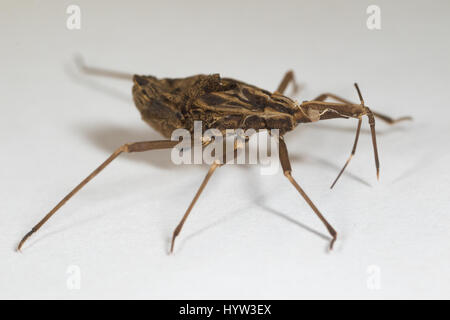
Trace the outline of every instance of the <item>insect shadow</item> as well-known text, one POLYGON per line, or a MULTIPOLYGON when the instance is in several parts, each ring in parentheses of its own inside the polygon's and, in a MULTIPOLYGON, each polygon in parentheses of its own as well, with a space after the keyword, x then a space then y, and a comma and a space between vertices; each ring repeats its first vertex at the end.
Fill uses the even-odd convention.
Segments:
POLYGON ((299 221, 293 218, 282 212, 267 206, 263 204, 258 204, 258 206, 262 209, 275 215, 276 216, 285 220, 289 223, 291 223, 301 228, 306 231, 327 241, 327 245, 325 246, 325 250, 328 254, 328 242, 329 242, 331 238, 327 235, 318 231, 299 221))
MULTIPOLYGON (((184 237, 180 242, 178 250, 182 251, 182 248, 186 245, 193 239, 212 229, 216 228, 216 227, 225 223, 233 219, 235 219, 247 209, 249 209, 253 206, 249 206, 241 207, 238 209, 231 212, 226 213, 223 217, 218 219, 207 225, 199 228, 184 237)), ((171 238, 167 236, 166 240, 168 244, 168 249, 170 248, 171 238)))
MULTIPOLYGON (((296 162, 309 163, 326 168, 330 169, 330 171, 334 173, 340 169, 339 165, 330 161, 326 159, 309 155, 303 154, 293 154, 292 159, 294 163, 296 162)), ((368 187, 372 187, 372 185, 362 178, 356 175, 351 173, 351 171, 346 171, 348 172, 344 172, 344 176, 364 185, 368 187)))

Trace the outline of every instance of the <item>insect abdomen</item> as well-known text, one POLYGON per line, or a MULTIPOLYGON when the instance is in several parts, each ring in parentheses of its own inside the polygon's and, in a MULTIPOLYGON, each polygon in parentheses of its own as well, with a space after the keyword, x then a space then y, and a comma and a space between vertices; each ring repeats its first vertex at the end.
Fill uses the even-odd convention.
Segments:
POLYGON ((153 91, 150 86, 145 86, 136 82, 137 75, 135 77, 135 84, 132 89, 134 102, 141 114, 142 119, 152 127, 166 137, 170 137, 172 133, 175 129, 185 127, 185 119, 183 115, 173 102, 169 100, 162 95, 155 94, 155 92, 148 92, 146 90, 153 91))

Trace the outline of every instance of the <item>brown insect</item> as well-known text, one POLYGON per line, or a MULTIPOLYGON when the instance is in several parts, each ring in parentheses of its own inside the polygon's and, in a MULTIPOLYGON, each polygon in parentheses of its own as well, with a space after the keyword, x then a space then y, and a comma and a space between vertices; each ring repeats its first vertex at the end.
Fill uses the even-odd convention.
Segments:
MULTIPOLYGON (((27 239, 38 230, 75 194, 118 156, 122 153, 140 152, 159 149, 172 149, 180 142, 170 140, 171 132, 178 128, 184 128, 192 132, 194 127, 194 121, 202 120, 203 130, 214 128, 224 131, 228 129, 279 129, 279 157, 284 174, 301 195, 325 226, 331 236, 330 249, 332 249, 338 233, 328 222, 293 177, 287 149, 283 136, 287 132, 292 130, 299 124, 337 118, 353 118, 358 119, 356 135, 350 156, 330 188, 335 185, 355 153, 363 116, 367 116, 371 131, 377 175, 379 178, 379 165, 375 129, 375 116, 390 124, 412 118, 406 117, 395 119, 370 110, 365 104, 357 84, 355 84, 361 104, 356 104, 333 94, 325 93, 312 100, 299 104, 283 94, 290 82, 297 88, 292 70, 287 72, 275 92, 270 92, 234 79, 222 78, 217 74, 209 75, 197 75, 186 78, 172 79, 158 79, 152 76, 130 75, 82 66, 86 73, 105 75, 128 79, 132 79, 134 84, 132 89, 134 101, 144 121, 167 138, 166 140, 137 142, 122 145, 107 159, 67 195, 37 224, 21 240, 17 249, 20 250, 27 239), (339 102, 324 102, 328 97, 339 102)), ((208 172, 183 217, 173 233, 170 252, 173 252, 174 243, 194 205, 214 172, 222 163, 214 162, 210 167, 208 172)))

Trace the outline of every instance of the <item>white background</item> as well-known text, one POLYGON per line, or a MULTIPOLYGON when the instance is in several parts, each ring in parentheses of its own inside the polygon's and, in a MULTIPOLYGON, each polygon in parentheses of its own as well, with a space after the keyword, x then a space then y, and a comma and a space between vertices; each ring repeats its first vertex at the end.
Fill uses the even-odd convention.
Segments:
POLYGON ((0 111, 0 298, 450 298, 449 189, 450 185, 449 118, 449 1, 181 1, 177 2, 129 1, 118 4, 107 1, 2 1, 0 9, 0 111), (258 166, 231 166, 218 169, 178 237, 174 255, 168 255, 170 237, 206 173, 207 166, 174 166, 167 150, 121 156, 65 206, 25 244, 22 254, 13 251, 21 237, 82 179, 122 143, 161 138, 141 120, 131 98, 131 82, 89 77, 76 70, 73 56, 82 53, 88 65, 161 77, 181 77, 201 73, 221 73, 274 91, 286 70, 293 69, 303 87, 297 99, 302 102, 327 91, 355 100, 354 81, 359 83, 368 107, 393 116, 412 115, 415 121, 391 126, 377 122, 382 179, 377 183, 367 121, 364 125, 356 157, 333 191, 328 188, 349 154, 354 138, 356 120, 335 120, 301 126, 286 136, 295 177, 340 234, 333 253, 327 251, 329 239, 325 228, 282 174, 261 177, 258 166), (66 29, 66 7, 74 2, 81 7, 81 30, 66 29), (381 30, 368 31, 366 8, 373 3, 381 7, 381 30), (72 265, 80 269, 80 290, 70 290, 71 276, 72 265))

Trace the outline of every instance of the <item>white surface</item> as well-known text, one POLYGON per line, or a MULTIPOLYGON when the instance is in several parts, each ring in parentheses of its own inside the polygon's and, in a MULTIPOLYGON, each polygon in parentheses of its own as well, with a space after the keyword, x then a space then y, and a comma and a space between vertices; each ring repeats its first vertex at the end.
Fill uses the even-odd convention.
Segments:
POLYGON ((345 1, 251 1, 155 3, 140 1, 120 5, 104 1, 77 1, 82 11, 82 28, 78 31, 66 30, 66 9, 71 1, 2 1, 0 13, 1 64, 0 169, 0 298, 450 298, 449 173, 449 35, 449 1, 345 1), (328 188, 351 150, 356 122, 345 119, 304 126, 286 136, 296 178, 340 234, 334 252, 327 252, 328 233, 283 175, 261 176, 257 167, 232 166, 219 169, 203 194, 178 239, 174 256, 167 255, 170 237, 206 172, 207 166, 178 167, 170 163, 169 152, 163 151, 122 156, 59 211, 25 246, 22 254, 13 251, 19 240, 63 196, 122 143, 159 137, 141 121, 131 100, 130 83, 78 74, 73 64, 74 53, 81 53, 90 65, 125 71, 171 77, 218 72, 274 91, 284 72, 291 67, 304 87, 298 98, 301 102, 327 90, 355 100, 354 81, 358 81, 368 106, 393 116, 412 115, 416 120, 393 127, 377 122, 382 181, 376 182, 370 138, 366 121, 356 157, 333 191, 328 188), (382 31, 371 31, 366 28, 366 8, 370 3, 381 6, 382 31), (81 290, 68 290, 69 268, 77 265, 81 272, 81 290), (371 290, 367 283, 373 280, 372 264, 380 269, 380 290, 371 290))

